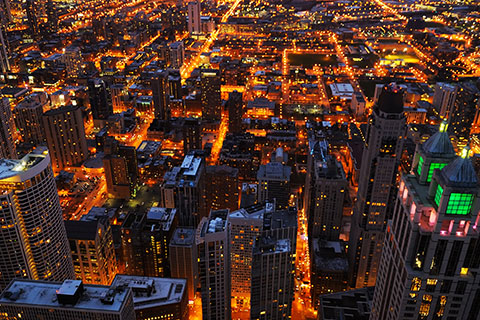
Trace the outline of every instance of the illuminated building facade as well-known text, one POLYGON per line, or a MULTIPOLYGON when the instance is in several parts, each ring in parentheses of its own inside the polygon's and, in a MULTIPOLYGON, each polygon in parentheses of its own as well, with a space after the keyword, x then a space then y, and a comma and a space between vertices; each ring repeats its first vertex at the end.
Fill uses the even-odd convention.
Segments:
POLYGON ((0 159, 0 213, 2 229, 0 236, 0 245, 2 252, 7 253, 0 261, 0 287, 5 288, 13 278, 25 278, 37 280, 63 281, 74 277, 73 267, 60 204, 50 162, 50 157, 46 148, 38 148, 20 160, 0 159))
POLYGON ((47 111, 43 115, 43 126, 45 130, 47 143, 52 160, 52 167, 55 172, 62 170, 66 167, 75 166, 81 164, 88 156, 88 151, 81 108, 77 106, 70 105, 47 111))
POLYGON ((170 109, 168 108, 169 102, 169 91, 168 72, 164 70, 156 70, 152 76, 151 74, 150 83, 153 97, 154 113, 156 119, 165 120, 170 120, 170 109))
POLYGON ((197 118, 185 118, 183 128, 183 146, 185 156, 189 151, 198 150, 202 150, 202 127, 201 120, 197 118))
POLYGON ((6 37, 6 31, 2 28, 4 28, 3 25, 0 25, 0 74, 4 74, 10 71, 10 65, 8 51, 9 53, 8 47, 8 43, 6 37))
POLYGON ((184 58, 185 52, 184 45, 182 41, 177 41, 172 43, 169 47, 170 51, 170 67, 176 69, 180 69, 184 63, 185 57, 184 58))
POLYGON ((290 183, 291 167, 285 165, 280 162, 273 161, 265 165, 261 165, 257 174, 257 180, 259 185, 258 190, 258 201, 261 203, 267 201, 275 201, 277 208, 284 209, 288 207, 290 194, 290 183))
POLYGON ((231 306, 230 253, 230 236, 227 222, 228 214, 228 210, 219 210, 215 211, 211 211, 208 218, 203 217, 197 229, 196 240, 199 256, 198 264, 201 287, 202 309, 203 320, 224 320, 231 319, 231 306))
POLYGON ((187 7, 188 21, 188 32, 191 34, 200 34, 202 30, 201 25, 201 1, 193 1, 188 3, 187 7))
POLYGON ((403 110, 403 91, 394 84, 384 86, 369 121, 362 158, 358 192, 352 219, 352 231, 350 235, 349 253, 349 262, 351 270, 351 287, 357 287, 374 286, 383 244, 386 221, 391 215, 394 194, 401 154, 406 133, 405 118, 403 110))
POLYGON ((26 8, 28 27, 30 35, 33 39, 36 39, 39 35, 40 31, 40 27, 38 18, 39 12, 39 3, 35 0, 27 0, 26 3, 26 8))
POLYGON ((221 80, 220 71, 217 69, 205 69, 201 70, 200 77, 201 103, 202 107, 202 118, 206 120, 221 120, 221 109, 222 105, 221 96, 221 80))
POLYGON ((0 158, 9 159, 16 159, 17 157, 15 145, 13 138, 13 133, 14 127, 12 119, 13 119, 10 106, 9 100, 6 98, 0 98, 0 141, 3 141, 0 145, 0 158))
MULTIPOLYGON (((13 114, 14 114, 16 127, 19 131, 23 142, 29 143, 35 145, 45 142, 45 131, 42 125, 43 106, 42 99, 38 99, 34 99, 27 101, 26 100, 14 107, 13 114)), ((45 98, 46 101, 46 95, 45 98)))
POLYGON ((117 265, 114 248, 111 226, 107 217, 87 221, 65 220, 65 226, 70 246, 76 279, 80 279, 85 283, 94 284, 109 285, 113 280, 117 272, 117 265))
POLYGON ((227 110, 229 115, 229 132, 234 133, 241 133, 242 131, 243 104, 243 98, 242 93, 236 91, 232 91, 234 92, 229 93, 229 97, 226 103, 227 110))
POLYGON ((478 319, 480 308, 480 286, 477 276, 480 266, 480 238, 477 228, 480 190, 477 177, 470 159, 468 149, 464 149, 461 157, 456 157, 444 127, 421 146, 415 156, 413 174, 404 174, 401 179, 393 217, 388 223, 381 263, 379 269, 373 303, 371 319, 478 319))
POLYGON ((89 79, 87 83, 88 87, 88 94, 90 103, 90 107, 94 122, 94 126, 101 128, 104 124, 107 119, 113 114, 113 107, 111 103, 109 94, 106 83, 101 79, 89 79))
POLYGON ((445 118, 449 118, 452 111, 453 111, 457 93, 457 86, 451 84, 438 82, 435 86, 435 89, 432 103, 437 111, 440 117, 445 118))
POLYGON ((462 143, 462 145, 466 145, 466 141, 469 139, 472 125, 478 125, 478 112, 480 100, 479 101, 480 92, 475 83, 460 83, 458 86, 454 107, 450 115, 448 129, 450 133, 455 135, 462 143))

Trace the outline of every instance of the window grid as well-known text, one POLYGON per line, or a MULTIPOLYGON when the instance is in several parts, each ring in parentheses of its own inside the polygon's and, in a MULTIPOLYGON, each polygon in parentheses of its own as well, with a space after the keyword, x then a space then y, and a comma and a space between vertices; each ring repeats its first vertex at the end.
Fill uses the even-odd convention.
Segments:
POLYGON ((442 169, 448 164, 444 163, 432 163, 429 168, 427 179, 427 182, 430 182, 432 178, 434 170, 437 169, 442 169))
POLYGON ((447 207, 446 214, 465 215, 469 214, 472 206, 473 200, 473 194, 452 193, 450 195, 447 207))
POLYGON ((424 160, 422 156, 420 156, 418 165, 417 170, 418 175, 420 176, 422 171, 423 163, 424 165, 424 160))
POLYGON ((437 206, 438 207, 443 193, 443 189, 439 184, 438 186, 435 194, 435 198, 434 199, 437 206))

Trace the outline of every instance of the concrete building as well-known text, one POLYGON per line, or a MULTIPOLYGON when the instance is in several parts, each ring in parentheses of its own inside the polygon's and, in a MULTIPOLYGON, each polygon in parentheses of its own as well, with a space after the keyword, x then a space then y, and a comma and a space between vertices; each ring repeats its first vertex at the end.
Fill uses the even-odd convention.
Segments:
POLYGON ((112 283, 112 287, 117 288, 130 288, 132 292, 134 309, 137 320, 167 319, 184 320, 188 320, 188 304, 185 279, 178 279, 151 277, 144 277, 125 275, 117 275, 112 283))
POLYGON ((8 98, 0 98, 0 141, 3 141, 0 145, 0 159, 17 159, 16 149, 13 136, 14 127, 12 115, 10 105, 8 98))
POLYGON ((239 205, 239 190, 238 169, 223 165, 218 166, 207 166, 205 172, 205 193, 204 191, 206 212, 210 212, 211 210, 228 209, 232 211, 238 209, 239 205))
POLYGON ((89 79, 87 84, 88 86, 88 92, 90 107, 94 122, 94 126, 98 128, 102 128, 105 124, 106 120, 113 114, 113 107, 111 102, 107 84, 101 79, 89 79))
POLYGON ((111 227, 108 217, 86 221, 66 220, 64 221, 68 239, 70 246, 76 279, 81 279, 83 283, 94 284, 109 285, 113 280, 117 273, 117 264, 111 227))
POLYGON ((178 41, 171 43, 169 47, 170 51, 170 67, 176 69, 180 69, 182 66, 184 62, 185 57, 184 59, 185 51, 183 41, 178 41))
POLYGON ((449 116, 449 125, 448 129, 450 133, 456 136, 459 140, 460 144, 464 146, 467 145, 472 126, 478 127, 480 123, 479 122, 480 90, 475 82, 467 82, 463 83, 459 83, 458 86, 455 99, 454 107, 449 116))
POLYGON ((205 161, 202 157, 192 154, 186 155, 180 167, 175 167, 170 171, 165 174, 164 180, 161 186, 161 206, 167 208, 176 208, 180 226, 186 226, 195 227, 201 219, 202 215, 205 216, 204 209, 204 199, 203 195, 204 187, 204 181, 205 161))
POLYGON ((157 70, 150 76, 150 84, 152 92, 154 109, 154 114, 156 119, 164 120, 168 120, 170 119, 169 98, 170 97, 169 92, 168 72, 165 70, 157 70))
POLYGON ((433 101, 432 103, 441 118, 450 118, 450 114, 454 108, 455 100, 456 100, 457 88, 455 85, 446 83, 439 82, 436 83, 433 97, 433 101))
POLYGON ((230 133, 242 133, 242 128, 243 106, 242 93, 236 91, 232 91, 234 92, 229 93, 229 97, 226 103, 226 107, 228 111, 229 117, 229 129, 228 127, 230 133))
POLYGON ((355 91, 352 95, 351 106, 351 110, 354 112, 355 116, 360 117, 364 115, 365 110, 366 106, 366 102, 361 92, 355 91))
POLYGON ((351 286, 356 288, 374 285, 382 249, 387 220, 391 216, 393 209, 393 198, 395 191, 397 172, 402 152, 403 144, 406 134, 405 117, 403 111, 403 91, 394 84, 384 86, 377 103, 370 118, 366 136, 366 142, 363 153, 357 198, 352 219, 352 231, 350 235, 349 253, 349 262, 351 270, 351 286))
POLYGON ((202 109, 202 118, 205 120, 221 120, 221 109, 222 105, 221 94, 221 77, 219 69, 202 69, 200 73, 200 88, 201 92, 200 96, 202 109))
POLYGON ((96 285, 85 285, 79 280, 66 280, 62 283, 58 282, 37 281, 16 279, 5 289, 0 297, 0 313, 5 320, 22 319, 42 319, 57 320, 74 319, 87 320, 92 319, 115 320, 130 320, 135 319, 135 314, 131 288, 125 287, 115 287, 96 285))
POLYGON ((0 27, 0 74, 5 74, 9 72, 10 70, 10 65, 8 51, 8 43, 6 37, 6 30, 4 30, 3 23, 0 27))
POLYGON ((469 156, 469 149, 464 149, 461 157, 457 157, 447 134, 445 125, 441 125, 440 131, 418 148, 414 159, 413 174, 404 174, 401 179, 400 186, 395 203, 395 210, 392 218, 388 223, 383 252, 376 285, 371 319, 479 319, 480 309, 480 282, 476 275, 480 270, 480 256, 478 255, 480 236, 477 230, 480 190, 477 176, 469 156))
POLYGON ((346 319, 365 320, 369 320, 371 311, 371 307, 374 291, 374 287, 367 287, 359 289, 336 293, 323 295, 320 298, 320 306, 318 312, 318 320, 331 320, 346 319))
POLYGON ((203 320, 224 320, 231 319, 231 310, 230 251, 230 238, 227 221, 228 215, 228 210, 218 210, 216 211, 211 211, 208 218, 203 217, 197 229, 196 240, 199 256, 199 273, 201 286, 202 308, 203 320))
POLYGON ((258 201, 261 203, 267 201, 275 201, 276 206, 281 209, 284 209, 288 207, 290 195, 290 183, 291 167, 285 165, 280 162, 273 161, 265 165, 260 165, 257 175, 257 180, 259 185, 258 192, 258 201))
POLYGON ((196 230, 193 228, 177 228, 174 232, 169 244, 169 256, 171 276, 174 278, 182 278, 187 280, 187 294, 189 301, 194 301, 196 296, 196 290, 199 286, 198 263, 198 254, 195 239, 195 234, 196 230))
POLYGON ((37 93, 31 95, 16 106, 13 111, 16 127, 19 131, 23 142, 29 143, 36 146, 37 145, 45 142, 45 132, 42 121, 43 108, 48 102, 48 98, 46 94, 42 93, 37 93))
POLYGON ((345 202, 348 191, 348 183, 341 163, 332 156, 327 154, 326 144, 319 143, 315 140, 309 140, 309 146, 310 150, 309 155, 309 159, 307 165, 307 175, 305 185, 305 195, 304 200, 305 208, 308 220, 308 235, 310 239, 319 238, 331 241, 335 241, 339 240, 340 233, 345 202))
POLYGON ((19 160, 0 159, 0 209, 2 229, 0 236, 0 249, 5 255, 0 261, 0 288, 5 288, 13 278, 25 278, 37 280, 63 281, 74 277, 73 267, 60 204, 50 162, 50 158, 46 148, 38 148, 34 151, 19 160))
POLYGON ((188 3, 187 9, 188 21, 188 31, 191 35, 194 34, 200 34, 202 30, 201 25, 201 2, 199 1, 193 1, 188 3))
POLYGON ((43 125, 45 130, 46 140, 52 160, 52 167, 55 172, 62 170, 66 167, 78 166, 88 158, 88 151, 82 114, 80 107, 71 105, 50 110, 43 114, 43 125))
POLYGON ((128 165, 128 160, 124 157, 117 155, 106 155, 103 159, 107 189, 108 194, 113 198, 124 199, 129 199, 133 194, 134 196, 136 179, 129 174, 128 165))
POLYGON ((185 118, 183 128, 183 143, 184 155, 187 155, 191 151, 198 150, 202 150, 202 126, 201 119, 195 118, 185 118))
POLYGON ((291 308, 294 296, 294 271, 295 267, 294 260, 295 249, 289 239, 278 239, 266 236, 258 238, 253 246, 252 261, 251 300, 251 306, 250 319, 287 319, 291 318, 291 308))

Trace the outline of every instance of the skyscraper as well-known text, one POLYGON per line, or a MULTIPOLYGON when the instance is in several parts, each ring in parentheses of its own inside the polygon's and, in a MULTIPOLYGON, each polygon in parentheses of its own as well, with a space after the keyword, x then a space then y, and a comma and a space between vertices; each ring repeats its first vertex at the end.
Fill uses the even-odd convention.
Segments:
POLYGON ((23 102, 19 104, 14 108, 13 112, 15 116, 15 122, 16 126, 20 133, 23 142, 29 143, 33 145, 37 145, 45 141, 45 131, 43 127, 42 119, 43 111, 43 105, 39 98, 38 100, 34 98, 30 100, 27 97, 23 102))
POLYGON ((176 69, 177 69, 181 68, 184 62, 185 57, 184 56, 185 53, 183 41, 177 41, 172 43, 171 43, 169 47, 170 51, 170 67, 176 69))
POLYGON ((200 71, 200 84, 201 96, 202 114, 202 118, 206 120, 221 120, 221 80, 220 73, 218 69, 205 69, 200 71))
POLYGON ((243 107, 242 93, 236 91, 232 91, 229 95, 226 105, 228 111, 229 119, 229 133, 241 133, 242 129, 242 125, 243 107))
POLYGON ((40 27, 38 19, 39 11, 37 0, 26 0, 26 7, 27 19, 30 36, 34 39, 35 39, 40 36, 39 35, 40 31, 40 27))
POLYGON ((449 125, 448 129, 451 134, 455 134, 459 140, 463 140, 465 145, 470 136, 470 132, 476 116, 479 112, 480 92, 475 82, 468 82, 464 83, 459 83, 458 86, 455 99, 454 107, 450 114, 449 121, 449 125))
POLYGON ((4 74, 10 71, 9 55, 8 44, 6 36, 6 30, 4 30, 4 25, 0 25, 0 74, 4 74))
POLYGON ((3 26, 7 26, 12 20, 11 10, 10 5, 10 1, 8 0, 0 0, 0 25, 3 26))
POLYGON ((70 105, 50 110, 44 113, 43 118, 43 123, 45 130, 47 143, 52 160, 52 164, 54 171, 59 171, 66 167, 80 165, 88 156, 88 151, 82 114, 80 107, 70 105))
POLYGON ((449 118, 450 114, 454 108, 455 100, 457 92, 457 88, 455 85, 451 84, 438 82, 435 86, 435 89, 432 103, 437 111, 440 117, 445 118, 449 118))
POLYGON ((239 190, 238 169, 223 165, 218 166, 207 166, 205 172, 205 193, 204 191, 205 198, 206 212, 210 212, 210 210, 227 209, 227 208, 232 211, 238 209, 239 205, 239 190))
POLYGON ((49 32, 54 33, 58 31, 58 22, 59 22, 58 18, 57 9, 55 4, 53 0, 47 0, 46 6, 47 22, 47 27, 49 32))
POLYGON ((292 305, 294 294, 294 270, 295 266, 293 257, 295 249, 289 239, 277 239, 273 237, 260 237, 255 242, 253 249, 251 291, 251 308, 250 319, 287 319, 291 318, 292 305))
POLYGON ((109 93, 106 85, 104 81, 100 79, 89 79, 87 85, 88 83, 88 92, 91 110, 94 121, 94 125, 96 121, 97 122, 96 126, 103 127, 103 122, 107 120, 109 116, 113 115, 113 107, 110 101, 109 93))
POLYGON ((193 1, 188 3, 187 11, 188 13, 188 32, 191 34, 200 34, 202 29, 201 28, 201 2, 197 0, 198 1, 193 1))
POLYGON ((476 276, 480 270, 480 237, 477 230, 479 195, 480 190, 477 176, 469 157, 469 149, 464 149, 461 157, 456 157, 444 124, 439 131, 420 147, 415 155, 413 174, 404 174, 401 179, 399 191, 396 200, 393 218, 389 221, 374 295, 371 319, 459 319, 472 320, 477 319, 480 311, 480 285, 476 276))
POLYGON ((192 228, 177 228, 174 232, 169 244, 169 256, 171 276, 174 278, 182 278, 187 280, 188 299, 192 301, 195 299, 197 286, 199 282, 198 267, 198 254, 195 239, 196 229, 192 228))
POLYGON ((13 132, 14 128, 12 125, 13 119, 10 106, 9 100, 6 98, 0 98, 0 141, 3 141, 0 145, 0 158, 13 159, 17 159, 15 144, 13 140, 13 132))
POLYGON ((66 279, 73 279, 74 275, 72 262, 61 209, 54 178, 50 163, 50 157, 47 149, 42 147, 37 149, 20 160, 0 159, 0 212, 2 219, 2 232, 0 232, 0 247, 5 256, 0 261, 0 288, 5 288, 13 278, 25 278, 39 280, 62 281, 66 279))
POLYGON ((285 165, 280 162, 273 161, 265 165, 261 165, 257 174, 257 178, 259 186, 258 191, 258 201, 261 203, 267 201, 275 201, 276 207, 283 209, 287 208, 289 204, 290 190, 290 183, 291 167, 285 165))
POLYGON ((152 91, 153 98, 154 112, 155 118, 162 120, 170 120, 169 97, 169 91, 168 72, 164 70, 156 70, 150 79, 150 83, 152 91))
POLYGON ((117 264, 111 226, 108 217, 99 217, 101 218, 85 221, 68 220, 64 221, 73 261, 76 279, 80 279, 85 283, 107 285, 111 284, 117 273, 117 264))
POLYGON ((202 311, 203 319, 208 320, 224 320, 231 319, 231 293, 230 270, 230 237, 227 224, 228 210, 218 210, 216 211, 211 211, 208 218, 204 217, 198 226, 196 240, 199 251, 199 272, 201 285, 202 311))
POLYGON ((378 101, 369 119, 363 154, 357 197, 352 220, 352 231, 350 235, 349 253, 349 262, 351 270, 351 287, 357 287, 373 286, 375 282, 383 244, 386 222, 391 215, 394 194, 397 177, 397 173, 405 137, 405 118, 403 110, 403 91, 394 84, 385 85, 380 94, 378 101))
POLYGON ((128 164, 126 158, 118 155, 108 155, 103 158, 103 161, 107 188, 107 192, 114 198, 124 199, 128 199, 134 194, 135 181, 133 181, 128 171, 128 164))

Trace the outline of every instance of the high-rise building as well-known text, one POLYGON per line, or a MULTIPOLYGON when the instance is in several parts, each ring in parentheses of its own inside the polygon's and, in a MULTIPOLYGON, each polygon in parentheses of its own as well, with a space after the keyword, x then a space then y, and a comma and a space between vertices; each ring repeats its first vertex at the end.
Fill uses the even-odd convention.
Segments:
POLYGON ((327 150, 321 148, 317 141, 309 141, 310 150, 309 154, 311 165, 307 165, 307 176, 305 186, 305 208, 308 220, 308 233, 309 239, 318 238, 330 241, 335 241, 339 240, 341 226, 346 195, 348 192, 348 183, 341 163, 332 156, 327 154, 327 150))
POLYGON ((243 106, 242 93, 234 91, 229 94, 229 97, 226 103, 226 107, 228 111, 229 119, 229 132, 234 133, 242 133, 242 126, 243 106))
POLYGON ((201 28, 201 1, 196 0, 198 1, 193 1, 188 3, 187 11, 188 17, 188 32, 191 34, 200 34, 202 29, 201 28))
POLYGON ((460 140, 464 140, 464 146, 469 138, 472 125, 478 116, 479 112, 480 92, 475 82, 467 82, 465 83, 459 83, 457 89, 455 100, 454 107, 450 114, 449 121, 449 125, 448 129, 450 133, 455 135, 460 140))
POLYGON ((98 127, 103 127, 104 123, 113 113, 113 107, 110 100, 109 94, 106 83, 100 79, 89 79, 87 85, 88 83, 88 93, 90 104, 91 112, 94 120, 94 124, 98 127))
POLYGON ((62 283, 56 282, 25 280, 15 279, 0 296, 0 313, 3 319, 48 319, 53 320, 76 319, 130 320, 135 319, 135 315, 132 291, 129 287, 93 285, 84 285, 81 280, 66 280, 62 283))
POLYGON ((16 106, 13 111, 16 127, 19 131, 23 142, 29 143, 33 145, 37 145, 45 142, 45 132, 42 121, 43 109, 44 106, 47 102, 47 96, 39 94, 40 95, 31 96, 26 99, 16 106))
POLYGON ((27 22, 30 35, 33 39, 36 39, 39 35, 40 31, 40 27, 38 19, 39 11, 39 5, 36 0, 27 0, 26 3, 27 22))
POLYGON ((289 239, 291 245, 293 249, 290 263, 294 263, 294 255, 296 248, 297 220, 297 213, 294 207, 287 210, 275 210, 274 204, 269 202, 240 209, 229 213, 228 221, 230 232, 231 275, 232 297, 232 309, 235 318, 244 318, 249 316, 248 311, 251 305, 252 263, 252 253, 254 242, 257 237, 272 237, 276 239, 289 239))
POLYGON ((37 280, 63 281, 74 277, 73 267, 60 204, 50 162, 50 158, 47 148, 40 147, 19 160, 0 159, 0 209, 2 228, 0 235, 0 250, 5 253, 5 257, 0 260, 0 288, 5 288, 13 278, 27 278, 37 280))
POLYGON ((170 171, 165 174, 163 182, 161 186, 161 206, 167 208, 177 208, 178 212, 180 226, 188 226, 193 227, 197 226, 202 217, 207 215, 204 211, 204 199, 203 195, 204 187, 204 181, 205 161, 202 157, 192 154, 186 155, 180 167, 175 167, 170 171))
POLYGON ((221 80, 220 73, 218 69, 205 69, 200 71, 200 84, 201 96, 202 114, 202 118, 206 120, 221 120, 221 80))
POLYGON ((107 187, 107 191, 111 197, 115 198, 124 199, 128 199, 134 195, 136 181, 129 172, 128 167, 128 161, 125 157, 118 155, 108 155, 103 158, 103 162, 107 187))
POLYGON ((403 110, 403 91, 394 84, 385 85, 369 119, 362 160, 357 199, 354 209, 348 254, 351 271, 351 287, 364 287, 374 285, 382 249, 387 219, 391 216, 398 169, 402 152, 403 144, 406 135, 405 118, 403 110))
POLYGON ((7 26, 12 20, 11 9, 9 0, 0 0, 0 25, 3 26, 7 26))
POLYGON ((169 256, 171 277, 176 278, 182 278, 187 280, 187 296, 190 301, 194 301, 196 296, 196 290, 199 284, 198 265, 198 257, 197 248, 195 240, 195 236, 196 230, 193 228, 177 228, 174 232, 169 244, 169 256))
POLYGON ((477 276, 480 269, 480 237, 477 230, 479 195, 479 182, 469 156, 469 149, 464 149, 461 157, 456 157, 444 125, 442 125, 439 132, 418 148, 414 160, 413 172, 402 176, 392 219, 388 223, 383 252, 375 289, 371 319, 466 319, 470 320, 478 319, 480 312, 480 287, 477 276))
POLYGON ((195 118, 185 118, 183 128, 183 139, 184 155, 187 155, 189 151, 198 150, 202 150, 202 128, 201 119, 195 118))
POLYGON ((9 54, 8 45, 8 41, 6 37, 6 30, 4 30, 4 25, 0 25, 0 74, 5 74, 9 72, 10 70, 9 54))
POLYGON ((133 303, 136 316, 130 319, 142 320, 165 319, 188 320, 188 303, 186 289, 186 279, 177 279, 153 277, 146 277, 126 275, 117 275, 112 283, 112 287, 117 288, 119 287, 130 288, 133 294, 133 303))
POLYGON ((251 306, 250 319, 287 319, 291 318, 292 304, 294 296, 294 274, 295 266, 293 257, 295 248, 292 244, 289 239, 278 239, 271 237, 261 237, 255 241, 253 248, 251 291, 251 306))
POLYGON ((13 119, 11 111, 10 104, 8 98, 0 98, 0 142, 1 140, 0 149, 0 158, 11 159, 16 159, 17 157, 15 144, 13 138, 13 132, 14 128, 12 125, 13 119))
POLYGON ((218 166, 207 166, 205 172, 205 193, 204 191, 206 212, 210 212, 210 210, 229 209, 232 211, 238 209, 239 205, 239 190, 238 169, 223 165, 218 166))
MULTIPOLYGON (((68 77, 74 77, 78 76, 82 62, 81 51, 79 47, 77 46, 68 46, 65 50, 61 58, 62 63, 65 65, 66 72, 68 77)), ((51 0, 48 1, 51 2, 51 0)))
POLYGON ((455 100, 456 100, 457 88, 455 85, 451 84, 438 82, 435 86, 435 89, 432 103, 441 118, 449 118, 451 113, 454 108, 455 100))
POLYGON ((283 209, 287 208, 289 204, 290 192, 290 183, 291 167, 285 165, 280 162, 273 161, 265 165, 261 165, 257 174, 257 180, 259 185, 258 190, 258 201, 261 203, 267 201, 271 201, 275 200, 276 207, 283 209))
POLYGON ((176 69, 180 69, 182 66, 184 62, 184 57, 185 53, 183 41, 178 41, 171 43, 169 47, 170 51, 170 67, 176 69))
POLYGON ((219 210, 217 211, 211 211, 208 218, 203 217, 197 229, 196 241, 198 248, 199 260, 198 264, 201 287, 202 309, 203 320, 224 320, 231 319, 231 296, 230 265, 230 238, 227 221, 228 217, 228 210, 219 210))
POLYGON ((108 217, 100 217, 102 218, 85 221, 68 220, 64 221, 73 261, 76 279, 81 279, 84 283, 93 284, 109 285, 113 280, 117 272, 117 265, 111 227, 108 217))
POLYGON ((170 97, 169 92, 168 72, 165 70, 156 70, 150 79, 150 83, 153 97, 154 112, 155 118, 162 120, 170 120, 169 97, 170 97))
POLYGON ((80 164, 88 158, 88 151, 82 113, 80 107, 70 105, 47 111, 43 115, 43 124, 47 143, 52 160, 52 167, 55 172, 62 170, 66 167, 75 166, 80 164))

